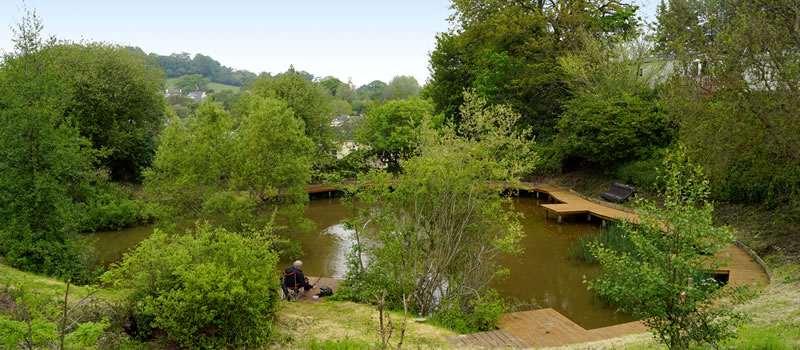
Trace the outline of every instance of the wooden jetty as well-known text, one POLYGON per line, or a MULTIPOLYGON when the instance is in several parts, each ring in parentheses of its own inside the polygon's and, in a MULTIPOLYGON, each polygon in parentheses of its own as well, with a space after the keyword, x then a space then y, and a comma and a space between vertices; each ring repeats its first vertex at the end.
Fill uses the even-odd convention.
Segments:
MULTIPOLYGON (((447 339, 450 344, 458 348, 516 349, 551 346, 560 346, 613 338, 623 335, 643 332, 648 329, 640 322, 632 322, 589 330, 583 328, 551 308, 537 310, 511 313, 501 316, 500 330, 455 336, 447 339)), ((603 223, 622 220, 638 223, 639 219, 635 213, 588 200, 570 190, 554 186, 529 183, 520 183, 515 189, 526 191, 555 202, 541 205, 549 215, 553 215, 560 224, 566 215, 585 215, 588 221, 594 217, 601 219, 603 223)), ((716 273, 728 274, 728 285, 741 285, 765 286, 770 282, 766 267, 759 264, 758 258, 747 251, 741 246, 732 244, 718 252, 715 257, 727 263, 716 273)), ((338 190, 336 187, 321 185, 310 185, 305 189, 309 194, 326 193, 330 194, 338 190)), ((307 298, 314 294, 319 291, 307 294, 307 298)))
MULTIPOLYGON (((644 332, 648 329, 639 321, 588 330, 583 328, 555 310, 548 308, 538 310, 509 313, 501 316, 499 330, 456 336, 447 339, 450 344, 458 348, 515 349, 558 346, 608 339, 628 334, 644 332)), ((640 220, 635 213, 615 208, 588 200, 573 192, 559 187, 529 183, 522 183, 517 189, 535 193, 537 197, 545 196, 549 201, 558 202, 541 205, 549 215, 554 215, 560 224, 565 215, 585 215, 588 221, 593 217, 601 218, 603 222, 623 220, 636 223, 640 220)), ((758 263, 757 258, 738 245, 731 244, 714 256, 719 259, 727 262, 718 273, 729 275, 728 284, 733 285, 743 285, 766 286, 769 282, 769 277, 764 267, 758 263)))

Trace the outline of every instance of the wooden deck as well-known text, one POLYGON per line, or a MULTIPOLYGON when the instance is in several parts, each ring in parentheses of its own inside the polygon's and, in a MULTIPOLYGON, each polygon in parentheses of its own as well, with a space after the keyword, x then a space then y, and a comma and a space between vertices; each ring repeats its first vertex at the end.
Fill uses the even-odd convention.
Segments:
POLYGON ((587 330, 576 324, 555 310, 550 308, 505 314, 501 318, 501 329, 494 331, 455 336, 448 339, 452 346, 459 347, 495 349, 500 348, 520 349, 535 347, 548 347, 587 342, 612 338, 622 335, 647 331, 645 326, 639 322, 631 322, 597 329, 587 330))
MULTIPOLYGON (((550 346, 559 346, 613 338, 623 335, 647 331, 641 322, 632 322, 601 328, 586 330, 553 309, 547 309, 511 313, 501 316, 500 330, 455 336, 448 339, 449 343, 458 348, 515 349, 550 346)), ((529 183, 521 183, 519 189, 546 195, 553 200, 561 203, 543 204, 543 208, 560 222, 567 215, 586 215, 587 218, 596 217, 606 221, 615 221, 622 220, 638 223, 639 217, 634 213, 590 201, 573 192, 559 187, 529 183)), ((740 285, 745 284, 765 286, 769 283, 769 278, 765 270, 743 249, 735 245, 730 245, 715 255, 719 259, 726 262, 719 272, 729 272, 729 285, 740 285)), ((321 185, 308 185, 306 191, 311 194, 337 191, 336 187, 321 185)), ((309 291, 300 301, 319 302, 311 297, 327 279, 323 279, 315 290, 309 291)), ((338 281, 334 280, 329 284, 335 291, 338 281)), ((316 279, 310 277, 311 283, 316 279)))
MULTIPOLYGON (((586 330, 553 309, 548 308, 539 310, 511 313, 501 316, 500 330, 458 336, 447 339, 456 348, 511 348, 515 349, 522 348, 560 346, 613 338, 623 335, 643 332, 648 329, 640 322, 632 322, 601 328, 586 330)), ((590 201, 568 190, 552 186, 538 185, 530 183, 522 183, 519 189, 546 195, 558 203, 541 205, 560 222, 565 215, 586 215, 589 220, 592 216, 611 221, 624 220, 636 223, 640 221, 636 214, 590 201)), ((720 271, 729 273, 729 285, 747 284, 765 286, 769 283, 769 278, 765 270, 743 249, 735 245, 730 245, 715 255, 719 259, 726 262, 720 271)))

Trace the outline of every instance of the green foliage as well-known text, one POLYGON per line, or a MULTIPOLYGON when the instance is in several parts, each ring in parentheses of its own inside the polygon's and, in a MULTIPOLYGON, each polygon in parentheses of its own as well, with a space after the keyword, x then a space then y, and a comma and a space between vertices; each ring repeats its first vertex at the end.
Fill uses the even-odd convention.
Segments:
POLYGON ((516 213, 503 209, 508 202, 503 196, 503 188, 489 183, 493 181, 516 182, 521 174, 529 171, 536 158, 528 146, 529 132, 515 132, 512 127, 520 117, 505 106, 487 106, 486 101, 467 93, 465 100, 469 102, 462 107, 462 123, 457 132, 451 124, 434 130, 428 116, 420 125, 417 156, 404 161, 403 171, 395 181, 387 171, 372 171, 365 180, 372 185, 358 193, 358 198, 369 207, 353 225, 358 233, 347 278, 350 296, 357 300, 369 300, 383 290, 387 291, 386 304, 389 308, 401 308, 404 298, 411 298, 410 312, 424 315, 445 310, 471 315, 470 327, 491 328, 501 307, 491 297, 483 299, 499 269, 495 259, 500 254, 516 252, 522 233, 516 213), (365 266, 362 262, 363 258, 370 262, 365 266), (364 245, 366 240, 377 243, 364 245))
POLYGON ((407 99, 417 95, 419 91, 419 84, 413 76, 395 76, 382 90, 383 98, 384 100, 397 99, 407 99))
POLYGON ((333 160, 336 150, 335 135, 330 124, 333 117, 333 111, 323 87, 304 78, 302 74, 291 68, 288 72, 274 77, 262 76, 251 84, 248 89, 254 94, 266 98, 273 98, 284 102, 293 112, 294 117, 303 122, 305 134, 309 137, 315 146, 313 159, 315 169, 333 160))
MULTIPOLYGON (((237 70, 222 65, 208 56, 196 54, 193 59, 189 53, 183 52, 181 53, 174 53, 168 56, 150 54, 151 58, 157 61, 168 77, 175 78, 187 75, 200 75, 214 82, 236 86, 241 86, 256 79, 257 75, 255 73, 245 70, 237 70)), ((128 48, 135 52, 145 53, 138 47, 136 48, 128 48)))
POLYGON ((64 291, 40 290, 31 287, 27 281, 16 280, 13 288, 6 284, 0 292, 0 296, 8 298, 14 303, 12 307, 6 310, 0 309, 0 345, 5 349, 32 349, 37 348, 70 349, 96 349, 98 341, 103 336, 107 334, 111 325, 107 314, 100 309, 95 308, 91 312, 75 316, 76 311, 80 311, 84 304, 85 299, 65 305, 68 311, 65 316, 64 291), (67 317, 67 322, 62 322, 63 317, 67 317), (61 339, 63 334, 63 348, 61 339))
POLYGON ((568 256, 573 259, 581 260, 588 264, 592 264, 596 262, 596 257, 593 255, 591 246, 602 246, 622 254, 622 253, 631 254, 634 250, 633 243, 626 236, 627 232, 616 224, 610 224, 607 230, 603 230, 599 234, 591 236, 587 235, 579 237, 577 241, 573 242, 568 248, 568 256))
POLYGON ((474 89, 491 103, 506 104, 522 115, 521 125, 533 126, 538 136, 553 135, 557 116, 561 113, 561 106, 570 95, 568 80, 558 63, 557 58, 582 49, 583 36, 606 37, 618 40, 627 38, 636 31, 636 7, 616 0, 599 1, 573 0, 559 2, 494 0, 489 1, 467 0, 452 0, 451 5, 453 13, 450 19, 453 28, 450 32, 437 34, 436 47, 430 54, 431 79, 424 93, 434 101, 437 113, 444 113, 447 118, 457 122, 458 108, 463 102, 463 89, 474 89))
POLYGON ((159 223, 160 227, 178 227, 198 219, 209 221, 233 231, 241 231, 247 224, 256 227, 269 227, 277 233, 288 236, 309 230, 311 223, 302 217, 304 205, 308 199, 303 189, 310 179, 312 143, 303 131, 303 122, 295 117, 285 103, 274 99, 248 95, 241 98, 235 110, 236 118, 213 102, 204 102, 193 116, 183 122, 173 117, 163 132, 153 167, 146 172, 145 191, 149 197, 159 202, 162 209, 159 223))
POLYGON ((157 136, 163 125, 164 100, 162 96, 163 87, 163 73, 154 61, 143 55, 138 55, 123 47, 103 43, 59 44, 49 48, 54 59, 50 67, 71 96, 63 113, 74 122, 82 137, 90 141, 93 148, 103 153, 99 164, 110 172, 112 179, 139 182, 142 169, 150 166, 155 150, 157 136))
POLYGON ((800 203, 800 142, 797 136, 800 132, 800 125, 796 122, 800 109, 796 102, 800 97, 797 87, 800 82, 800 43, 796 19, 800 10, 794 0, 728 1, 723 6, 717 1, 697 1, 673 0, 659 8, 657 37, 659 53, 676 57, 672 62, 676 66, 672 83, 662 96, 663 104, 680 129, 680 141, 685 143, 691 156, 708 169, 715 197, 727 200, 763 202, 773 206, 785 202, 800 203), (697 63, 703 66, 697 70, 697 63))
POLYGON ((176 88, 181 89, 184 94, 194 91, 203 91, 207 90, 210 82, 209 79, 205 78, 199 74, 195 74, 191 75, 184 75, 177 79, 174 84, 176 88))
POLYGON ((620 227, 632 244, 630 253, 621 252, 603 244, 593 244, 591 251, 603 268, 603 275, 589 283, 590 288, 621 310, 630 313, 649 327, 659 340, 671 349, 686 349, 692 344, 718 344, 731 336, 731 328, 742 321, 743 314, 734 311, 732 305, 742 302, 747 286, 730 286, 723 288, 711 278, 702 278, 706 271, 716 271, 723 262, 705 257, 701 253, 714 254, 733 241, 733 233, 729 228, 714 226, 712 218, 713 205, 707 200, 709 185, 701 169, 687 162, 684 149, 680 149, 666 158, 664 176, 666 187, 662 193, 665 200, 663 207, 641 199, 638 210, 640 221, 636 226, 630 223, 621 223, 620 227))
POLYGON ((0 253, 8 264, 24 270, 85 282, 90 278, 85 263, 89 256, 81 250, 85 247, 77 240, 78 222, 77 204, 87 192, 87 185, 94 176, 95 153, 90 150, 91 143, 79 134, 78 128, 65 116, 70 103, 70 91, 50 68, 55 59, 52 40, 45 43, 39 35, 43 26, 35 13, 30 11, 14 31, 15 52, 4 54, 0 63, 0 147, 4 155, 0 158, 0 230, 0 253))
POLYGON ((270 233, 263 231, 230 232, 221 228, 213 229, 207 224, 200 224, 195 231, 182 235, 169 235, 159 230, 143 242, 118 265, 114 265, 103 277, 104 282, 113 282, 117 287, 131 289, 125 303, 134 320, 140 337, 148 337, 154 329, 162 330, 172 339, 183 345, 193 348, 245 347, 252 348, 266 343, 272 335, 272 323, 279 303, 277 274, 273 273, 278 257, 271 249, 272 242, 266 239, 270 233))
POLYGON ((580 95, 567 102, 558 124, 560 143, 568 154, 601 164, 613 164, 618 162, 647 156, 657 147, 664 146, 668 140, 664 115, 658 108, 655 101, 651 98, 623 93, 622 95, 610 98, 605 98, 595 95, 580 95))
POLYGON ((373 103, 366 111, 363 123, 356 129, 355 142, 369 146, 369 153, 373 154, 382 162, 388 166, 391 171, 399 170, 401 161, 409 157, 416 147, 418 130, 424 120, 432 120, 433 112, 433 106, 429 100, 413 98, 407 99, 373 103))
POLYGON ((622 181, 626 183, 631 183, 641 187, 646 190, 655 192, 663 188, 663 184, 660 180, 658 170, 661 166, 668 149, 664 148, 652 152, 648 158, 637 160, 633 160, 623 164, 616 170, 616 176, 622 181))
POLYGON ((469 302, 470 311, 464 312, 461 307, 463 303, 457 301, 443 301, 440 306, 440 309, 434 314, 433 321, 447 328, 462 334, 493 330, 499 325, 500 316, 508 311, 504 301, 495 289, 489 289, 485 294, 469 302))
POLYGON ((93 191, 85 202, 80 205, 82 214, 80 228, 81 232, 113 231, 148 223, 154 219, 153 215, 150 210, 150 205, 142 199, 133 198, 132 190, 124 188, 118 184, 99 182, 93 187, 93 191))

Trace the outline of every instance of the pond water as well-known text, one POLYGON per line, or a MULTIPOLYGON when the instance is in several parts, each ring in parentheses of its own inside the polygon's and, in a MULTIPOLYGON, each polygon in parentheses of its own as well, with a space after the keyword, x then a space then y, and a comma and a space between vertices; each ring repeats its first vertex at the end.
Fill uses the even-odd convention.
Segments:
MULTIPOLYGON (((527 197, 514 198, 515 210, 520 211, 525 215, 522 224, 527 236, 523 241, 524 253, 516 256, 503 257, 500 262, 512 272, 508 278, 495 284, 501 295, 515 298, 527 303, 532 300, 540 306, 553 308, 586 329, 592 329, 632 321, 630 316, 617 313, 612 309, 596 304, 593 294, 587 291, 583 279, 594 277, 599 272, 597 267, 571 261, 567 255, 568 245, 582 235, 598 233, 601 229, 598 223, 585 223, 585 217, 580 216, 581 220, 566 220, 560 225, 552 219, 547 220, 538 200, 527 197)), ((305 275, 318 276, 343 277, 346 271, 345 256, 351 246, 350 233, 340 222, 352 213, 335 198, 311 200, 305 216, 316 223, 316 230, 303 235, 299 238, 306 256, 303 260, 305 275)), ((107 265, 122 258, 122 254, 152 233, 152 227, 142 226, 121 231, 89 233, 96 241, 96 248, 103 263, 107 265)), ((280 261, 280 269, 290 265, 292 261, 280 261)))

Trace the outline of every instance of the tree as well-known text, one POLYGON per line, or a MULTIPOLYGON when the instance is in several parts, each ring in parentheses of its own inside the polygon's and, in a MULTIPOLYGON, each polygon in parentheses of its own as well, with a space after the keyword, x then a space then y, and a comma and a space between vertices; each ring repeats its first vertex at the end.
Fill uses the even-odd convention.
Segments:
POLYGON ((668 146, 671 138, 665 113, 658 105, 658 93, 651 86, 655 81, 659 66, 655 64, 646 65, 646 59, 651 47, 644 38, 624 43, 616 43, 607 39, 596 39, 587 35, 583 37, 583 51, 568 54, 558 59, 560 67, 568 76, 567 82, 575 95, 565 103, 557 125, 557 145, 569 156, 612 167, 633 159, 642 159, 652 154, 655 149, 668 146))
POLYGON ((662 104, 679 128, 680 140, 686 144, 688 153, 709 171, 716 198, 740 201, 758 201, 777 206, 789 203, 794 208, 800 207, 800 138, 800 125, 796 122, 800 109, 796 102, 800 96, 800 32, 797 23, 800 13, 796 2, 790 0, 768 1, 696 1, 674 0, 663 3, 658 12, 657 47, 660 54, 674 56, 675 74, 662 95, 662 104))
POLYGON ((373 100, 381 98, 383 95, 383 90, 387 84, 382 81, 378 80, 374 80, 368 84, 362 85, 356 90, 361 98, 364 99, 373 100))
POLYGON ((433 107, 429 100, 413 98, 405 100, 392 100, 381 103, 377 102, 370 106, 365 113, 364 121, 356 130, 355 142, 369 146, 369 152, 374 155, 392 171, 399 171, 401 161, 411 156, 416 146, 418 129, 425 120, 433 121, 433 107))
POLYGON ((193 91, 203 91, 207 90, 210 81, 206 78, 199 74, 194 74, 192 75, 185 75, 180 77, 175 83, 176 88, 180 89, 185 93, 193 91))
POLYGON ((136 182, 141 181, 141 170, 151 164, 156 145, 156 138, 163 125, 164 100, 163 95, 163 73, 155 62, 124 47, 101 43, 63 44, 49 48, 55 58, 51 68, 70 91, 72 97, 65 112, 75 123, 82 137, 91 141, 93 148, 104 153, 99 165, 109 170, 112 179, 136 182))
MULTIPOLYGON (((302 121, 296 118, 286 104, 278 100, 245 94, 237 104, 235 117, 213 102, 204 102, 191 117, 183 121, 173 116, 163 133, 152 168, 146 172, 145 192, 154 199, 171 198, 162 202, 161 225, 172 231, 183 223, 201 219, 235 232, 243 231, 248 226, 260 229, 275 224, 273 234, 287 237, 310 229, 310 222, 302 217, 304 205, 308 199, 304 189, 310 178, 310 169, 313 145, 304 133, 302 121)), ((297 255, 296 250, 283 252, 297 255)))
POLYGON ((85 247, 78 242, 78 224, 77 201, 86 194, 86 185, 94 176, 94 157, 89 140, 81 136, 71 120, 65 116, 71 97, 70 87, 63 85, 52 69, 55 39, 43 40, 40 36, 42 24, 35 11, 29 11, 14 30, 15 52, 3 55, 0 65, 0 145, 3 155, 0 159, 0 221, 4 222, 0 230, 0 253, 8 264, 26 271, 46 274, 79 282, 88 282, 89 274, 86 265, 89 255, 84 252, 85 247))
POLYGON ((490 103, 509 105, 522 115, 521 125, 532 126, 538 135, 552 135, 562 105, 569 95, 564 76, 557 64, 557 58, 564 53, 581 50, 579 37, 585 33, 597 37, 624 37, 635 30, 635 7, 616 0, 593 1, 583 0, 556 1, 474 0, 453 0, 450 5, 454 13, 449 19, 453 26, 451 31, 436 35, 436 48, 430 54, 431 77, 426 89, 427 96, 433 99, 437 113, 444 112, 446 117, 457 122, 464 89, 474 89, 490 103))
POLYGON ((708 201, 709 185, 701 168, 689 163, 682 148, 666 158, 664 178, 667 187, 661 194, 665 200, 662 208, 653 202, 641 200, 638 204, 639 224, 624 223, 620 226, 633 245, 632 252, 618 252, 602 245, 592 245, 591 250, 603 267, 602 276, 589 283, 589 287, 625 312, 630 313, 649 327, 656 337, 670 349, 688 349, 691 344, 709 345, 719 349, 722 340, 730 336, 732 327, 742 320, 741 313, 732 311, 732 305, 742 301, 745 287, 730 286, 724 287, 709 274, 721 267, 722 262, 712 256, 731 243, 735 235, 729 228, 715 226, 712 219, 713 205, 708 201))
POLYGON ((344 83, 338 79, 334 77, 330 76, 327 77, 322 79, 319 83, 319 84, 330 91, 331 96, 335 96, 336 94, 337 89, 340 85, 344 85, 344 83))
POLYGON ((333 118, 333 112, 323 87, 305 78, 303 73, 295 71, 293 67, 288 71, 273 78, 263 76, 254 82, 248 89, 254 94, 266 98, 272 98, 283 101, 292 109, 294 117, 303 121, 306 135, 311 139, 315 146, 314 155, 314 167, 318 170, 333 159, 336 151, 335 135, 330 124, 333 118))
MULTIPOLYGON (((373 171, 368 179, 372 185, 359 197, 371 206, 368 215, 370 228, 362 232, 376 243, 354 247, 355 258, 364 251, 370 263, 366 266, 352 264, 347 280, 366 294, 383 289, 388 290, 387 305, 402 308, 404 298, 411 296, 413 303, 408 309, 421 314, 454 312, 474 319, 467 327, 473 329, 494 327, 503 307, 490 297, 484 299, 500 269, 495 259, 499 254, 514 252, 519 247, 516 243, 523 235, 515 213, 504 209, 509 202, 503 195, 504 187, 492 185, 492 181, 507 181, 512 184, 535 163, 535 156, 528 147, 528 136, 511 128, 520 117, 505 106, 488 107, 486 102, 469 94, 462 109, 464 123, 458 133, 451 123, 438 130, 432 128, 429 115, 420 125, 417 155, 404 162, 404 171, 394 180, 386 171, 373 171), (473 312, 486 303, 496 306, 486 319, 473 312)), ((411 99, 394 103, 413 103, 411 99)))
POLYGON ((419 90, 419 85, 416 79, 411 76, 395 76, 383 89, 383 99, 387 100, 392 99, 407 99, 418 94, 419 90))

